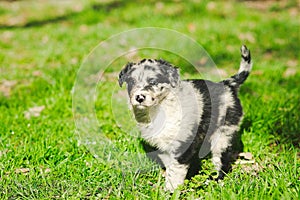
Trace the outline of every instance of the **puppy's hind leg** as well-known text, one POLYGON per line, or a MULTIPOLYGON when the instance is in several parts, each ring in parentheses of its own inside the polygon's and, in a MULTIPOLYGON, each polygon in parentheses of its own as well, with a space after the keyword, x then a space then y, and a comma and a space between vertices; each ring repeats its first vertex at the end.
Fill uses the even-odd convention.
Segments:
POLYGON ((226 174, 231 170, 232 152, 231 153, 230 149, 226 149, 225 151, 220 154, 222 155, 215 156, 213 157, 213 161, 218 171, 218 178, 217 176, 216 180, 220 180, 223 179, 226 174))
POLYGON ((223 179, 226 174, 231 170, 231 164, 234 159, 234 153, 232 147, 232 141, 236 134, 237 128, 235 128, 228 126, 224 126, 218 130, 215 134, 214 132, 212 139, 211 140, 212 144, 211 148, 212 154, 212 161, 215 166, 216 170, 218 171, 218 175, 217 180, 222 179, 223 179))

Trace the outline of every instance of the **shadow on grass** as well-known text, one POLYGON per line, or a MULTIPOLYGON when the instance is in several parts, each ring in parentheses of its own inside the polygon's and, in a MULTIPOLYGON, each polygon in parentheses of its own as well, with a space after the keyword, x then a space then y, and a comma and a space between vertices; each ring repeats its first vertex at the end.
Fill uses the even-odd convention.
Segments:
POLYGON ((284 144, 282 143, 291 144, 296 148, 300 148, 300 116, 299 112, 300 108, 299 99, 298 100, 292 99, 288 99, 286 104, 290 104, 291 108, 282 108, 281 113, 282 113, 282 117, 275 121, 273 129, 274 135, 280 139, 275 141, 277 145, 278 144, 284 144))
POLYGON ((79 12, 70 12, 60 16, 56 16, 52 18, 44 19, 40 20, 38 19, 29 21, 24 24, 16 25, 12 25, 0 24, 0 29, 14 29, 23 28, 38 27, 43 26, 49 24, 65 21, 71 18, 79 15, 86 11, 91 10, 98 12, 102 12, 107 13, 114 9, 118 8, 122 6, 123 6, 126 1, 113 1, 115 2, 103 3, 97 3, 93 4, 85 9, 79 12))
MULTIPOLYGON (((251 114, 245 116, 241 125, 241 131, 245 130, 250 133, 252 126, 255 133, 257 127, 255 124, 256 120, 263 120, 264 130, 267 130, 266 134, 273 135, 275 139, 272 142, 271 140, 269 145, 276 145, 285 144, 292 145, 297 148, 300 148, 300 102, 299 104, 300 96, 300 88, 298 88, 300 78, 298 74, 296 76, 285 78, 282 77, 272 83, 284 90, 279 90, 283 94, 275 94, 273 90, 266 101, 262 100, 263 97, 259 96, 255 91, 245 87, 241 88, 248 93, 253 95, 253 99, 257 98, 258 103, 254 103, 253 106, 264 104, 263 109, 257 113, 251 112, 251 114)), ((266 88, 262 90, 265 91, 270 90, 266 88)), ((252 86, 253 89, 256 86, 252 86)), ((267 96, 269 94, 264 94, 267 96)), ((262 86, 267 87, 269 86, 262 86)))

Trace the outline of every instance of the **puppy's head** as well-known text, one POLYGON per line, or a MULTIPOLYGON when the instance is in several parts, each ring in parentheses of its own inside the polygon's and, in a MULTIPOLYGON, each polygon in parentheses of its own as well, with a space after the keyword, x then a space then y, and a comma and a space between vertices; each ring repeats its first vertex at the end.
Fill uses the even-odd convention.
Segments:
POLYGON ((128 92, 130 99, 130 103, 135 107, 139 109, 143 109, 149 107, 154 106, 161 102, 173 88, 175 88, 179 85, 180 81, 178 69, 169 63, 163 60, 144 59, 137 63, 128 63, 123 70, 119 73, 119 82, 120 88, 124 82, 126 83, 128 92))

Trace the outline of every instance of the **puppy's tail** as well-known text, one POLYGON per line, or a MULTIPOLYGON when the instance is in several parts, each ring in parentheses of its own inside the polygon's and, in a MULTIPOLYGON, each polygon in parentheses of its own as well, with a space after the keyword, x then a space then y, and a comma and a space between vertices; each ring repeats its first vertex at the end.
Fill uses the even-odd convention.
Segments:
POLYGON ((230 86, 237 88, 246 80, 250 73, 252 66, 251 56, 250 52, 245 45, 244 45, 240 48, 242 60, 241 58, 240 67, 238 73, 227 79, 223 81, 224 84, 230 86))

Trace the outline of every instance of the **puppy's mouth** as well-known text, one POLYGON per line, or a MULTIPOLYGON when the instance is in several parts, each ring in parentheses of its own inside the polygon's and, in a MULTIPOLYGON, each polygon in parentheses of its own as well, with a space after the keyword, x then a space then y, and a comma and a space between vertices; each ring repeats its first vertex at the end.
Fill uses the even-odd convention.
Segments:
POLYGON ((134 108, 141 110, 144 110, 148 108, 150 106, 146 106, 144 105, 138 104, 139 105, 134 105, 133 104, 134 108))

